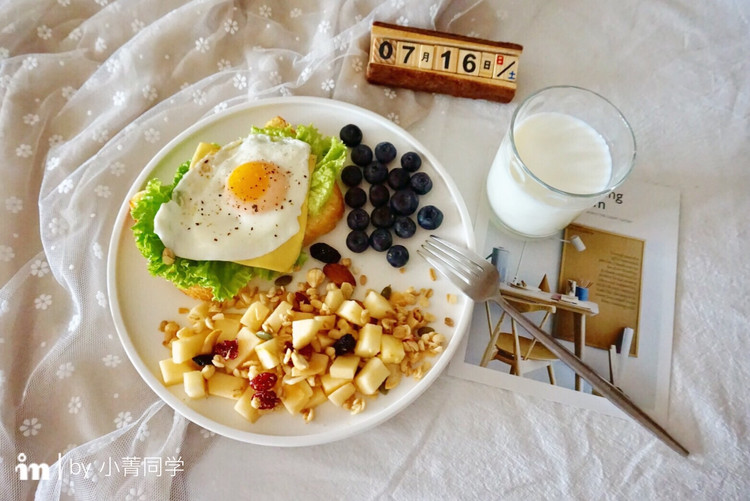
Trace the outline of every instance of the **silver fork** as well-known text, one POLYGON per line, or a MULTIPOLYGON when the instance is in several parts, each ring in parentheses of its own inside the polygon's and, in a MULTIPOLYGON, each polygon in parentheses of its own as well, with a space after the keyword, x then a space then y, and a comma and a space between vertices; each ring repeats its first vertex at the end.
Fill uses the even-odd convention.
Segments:
POLYGON ((590 383, 592 387, 675 451, 684 456, 689 452, 620 390, 602 377, 563 346, 549 334, 539 328, 502 297, 499 288, 499 274, 495 266, 470 250, 456 245, 432 234, 417 252, 432 266, 446 277, 468 296, 476 301, 493 301, 501 307, 544 346, 580 376, 590 383))

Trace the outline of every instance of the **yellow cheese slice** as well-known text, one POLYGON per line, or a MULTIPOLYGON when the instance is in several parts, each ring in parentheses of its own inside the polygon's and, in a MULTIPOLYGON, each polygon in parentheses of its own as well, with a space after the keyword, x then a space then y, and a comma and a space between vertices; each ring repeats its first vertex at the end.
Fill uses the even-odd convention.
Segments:
MULTIPOLYGON (((284 243, 274 250, 266 254, 247 260, 237 261, 239 264, 281 272, 286 272, 291 271, 300 254, 305 233, 308 212, 306 195, 300 215, 298 217, 299 231, 284 243)), ((191 169, 198 162, 206 156, 214 153, 220 149, 218 145, 210 143, 206 143, 200 142, 196 149, 190 164, 191 169)), ((311 155, 309 161, 309 172, 312 173, 316 162, 315 156, 311 155)))

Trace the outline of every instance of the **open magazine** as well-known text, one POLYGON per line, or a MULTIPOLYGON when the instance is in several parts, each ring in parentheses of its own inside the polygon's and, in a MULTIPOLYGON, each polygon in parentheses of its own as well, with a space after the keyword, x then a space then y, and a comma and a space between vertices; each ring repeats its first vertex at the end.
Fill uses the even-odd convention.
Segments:
MULTIPOLYGON (((478 251, 496 264, 504 281, 501 288, 505 297, 528 309, 528 315, 601 375, 624 391, 637 405, 656 419, 667 419, 674 317, 680 198, 678 191, 672 188, 629 180, 603 200, 585 212, 557 236, 538 240, 523 240, 505 233, 495 225, 485 194, 479 205, 475 227, 478 251)), ((449 368, 449 374, 495 386, 618 416, 625 415, 604 398, 592 393, 592 389, 561 361, 547 355, 519 325, 515 330, 511 320, 494 304, 476 303, 471 327, 449 368)))

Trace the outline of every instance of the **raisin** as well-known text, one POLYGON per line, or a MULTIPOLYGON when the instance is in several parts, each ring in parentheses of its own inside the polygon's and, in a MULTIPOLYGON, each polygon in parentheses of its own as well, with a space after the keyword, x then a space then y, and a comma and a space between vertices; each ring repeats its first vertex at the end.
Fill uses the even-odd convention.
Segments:
POLYGON ((355 338, 350 334, 346 334, 337 340, 336 340, 333 346, 335 350, 337 356, 352 352, 355 348, 356 342, 355 338))
POLYGON ((257 391, 271 390, 276 383, 278 379, 277 375, 275 373, 267 372, 262 372, 253 378, 249 383, 250 387, 257 391))
POLYGON ((193 362, 195 362, 198 366, 203 367, 212 363, 213 355, 214 354, 204 354, 202 355, 198 355, 192 358, 193 362))
POLYGON ((322 242, 311 244, 310 251, 310 255, 314 258, 324 263, 337 263, 341 258, 340 254, 334 247, 322 242))

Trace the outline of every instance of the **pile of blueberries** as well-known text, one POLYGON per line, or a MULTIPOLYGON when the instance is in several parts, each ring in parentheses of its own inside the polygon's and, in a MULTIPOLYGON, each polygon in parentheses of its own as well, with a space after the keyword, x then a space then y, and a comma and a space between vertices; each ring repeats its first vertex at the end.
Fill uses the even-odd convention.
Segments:
POLYGON ((442 225, 443 213, 432 204, 419 208, 419 196, 427 194, 432 188, 432 181, 427 173, 418 171, 423 163, 421 158, 416 152, 407 152, 400 157, 400 167, 389 168, 389 164, 397 158, 396 146, 387 141, 378 143, 374 149, 362 142, 362 130, 354 124, 348 124, 341 129, 340 138, 351 150, 351 160, 354 165, 348 165, 341 171, 341 180, 348 188, 344 197, 350 210, 347 216, 347 224, 351 230, 346 239, 346 245, 352 252, 361 253, 370 247, 379 252, 386 252, 386 259, 390 265, 397 268, 405 265, 409 258, 408 250, 402 245, 393 243, 393 234, 404 239, 411 237, 416 232, 417 224, 424 229, 433 230, 442 225), (369 213, 364 207, 369 199, 373 209, 369 213), (363 180, 370 184, 367 192, 362 185, 363 180), (370 224, 376 229, 367 234, 370 224), (416 223, 411 216, 416 213, 416 223))

